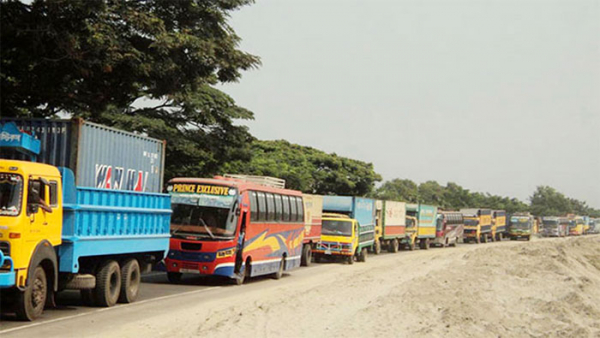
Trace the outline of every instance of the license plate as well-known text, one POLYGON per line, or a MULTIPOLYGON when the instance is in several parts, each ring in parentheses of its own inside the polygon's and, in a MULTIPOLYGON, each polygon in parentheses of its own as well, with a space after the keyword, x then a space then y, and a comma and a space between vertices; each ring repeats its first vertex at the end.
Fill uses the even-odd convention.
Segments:
POLYGON ((325 250, 325 254, 327 255, 331 255, 332 254, 331 250, 325 250))
POLYGON ((191 273, 200 274, 200 271, 199 270, 191 269, 180 269, 180 272, 183 273, 191 273))

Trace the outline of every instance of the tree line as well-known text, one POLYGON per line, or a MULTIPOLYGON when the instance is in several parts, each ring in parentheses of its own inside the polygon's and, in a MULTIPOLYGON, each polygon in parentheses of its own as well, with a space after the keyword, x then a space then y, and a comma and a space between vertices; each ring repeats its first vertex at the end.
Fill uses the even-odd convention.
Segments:
POLYGON ((167 140, 165 179, 180 176, 204 177, 225 173, 240 173, 273 176, 286 179, 288 187, 310 193, 365 196, 438 205, 450 209, 477 206, 514 211, 530 211, 538 215, 574 213, 600 216, 600 212, 575 199, 568 198, 550 187, 540 187, 534 192, 529 205, 516 199, 469 191, 454 183, 443 186, 434 181, 417 184, 407 179, 394 179, 374 188, 382 179, 371 164, 283 141, 261 141, 252 136, 246 127, 235 122, 253 119, 252 112, 236 104, 234 99, 215 87, 219 84, 239 81, 242 71, 260 67, 260 58, 239 49, 240 38, 228 23, 229 14, 254 1, 250 0, 107 1, 101 0, 79 1, 0 1, 0 102, 2 116, 49 118, 68 115, 161 139, 167 140), (142 99, 156 104, 139 104, 142 99))

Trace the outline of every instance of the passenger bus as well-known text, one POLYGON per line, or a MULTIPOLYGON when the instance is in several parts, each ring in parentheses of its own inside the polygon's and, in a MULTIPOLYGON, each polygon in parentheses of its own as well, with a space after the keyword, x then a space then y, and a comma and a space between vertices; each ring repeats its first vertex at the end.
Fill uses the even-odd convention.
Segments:
POLYGON ((183 273, 188 273, 229 277, 237 284, 242 284, 245 278, 271 274, 278 280, 284 272, 299 267, 300 263, 305 226, 302 192, 282 188, 283 184, 274 184, 255 176, 243 176, 237 175, 233 177, 216 177, 212 179, 194 178, 175 178, 168 182, 167 190, 171 195, 172 208, 170 249, 165 264, 169 281, 176 283, 180 281, 183 273))

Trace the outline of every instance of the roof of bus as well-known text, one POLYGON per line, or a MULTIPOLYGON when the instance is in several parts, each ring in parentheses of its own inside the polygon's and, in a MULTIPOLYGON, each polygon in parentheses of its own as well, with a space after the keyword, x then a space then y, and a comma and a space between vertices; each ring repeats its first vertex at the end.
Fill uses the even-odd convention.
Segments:
POLYGON ((302 196, 302 192, 297 190, 276 188, 239 180, 231 178, 219 177, 213 178, 175 178, 171 179, 168 183, 179 183, 202 184, 222 185, 225 186, 234 187, 240 191, 251 190, 259 191, 263 192, 280 193, 284 193, 297 196, 302 196))

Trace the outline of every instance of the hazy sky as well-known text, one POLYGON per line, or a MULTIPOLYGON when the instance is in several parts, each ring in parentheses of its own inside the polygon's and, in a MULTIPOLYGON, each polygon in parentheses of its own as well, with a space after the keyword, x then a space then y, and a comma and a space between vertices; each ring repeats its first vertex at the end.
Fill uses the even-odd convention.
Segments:
POLYGON ((320 0, 308 1, 261 0, 233 14, 231 24, 243 40, 242 49, 262 57, 263 65, 257 70, 245 72, 241 82, 223 87, 238 103, 254 112, 256 120, 249 123, 251 133, 261 139, 282 139, 372 163, 385 179, 408 178, 418 182, 434 179, 442 184, 453 181, 471 190, 527 199, 538 185, 550 185, 572 197, 585 200, 592 206, 600 208, 600 1, 378 1, 320 0))

